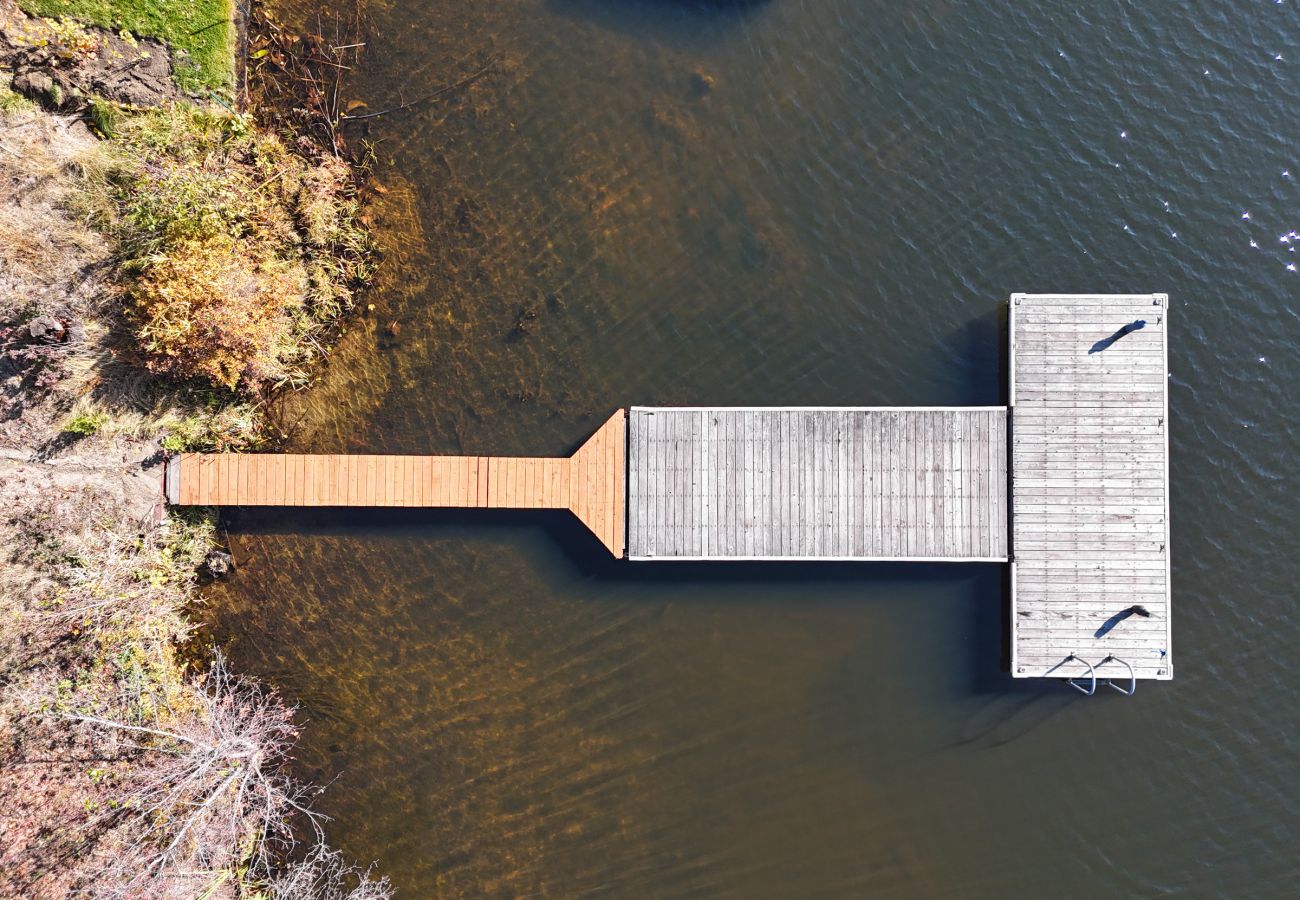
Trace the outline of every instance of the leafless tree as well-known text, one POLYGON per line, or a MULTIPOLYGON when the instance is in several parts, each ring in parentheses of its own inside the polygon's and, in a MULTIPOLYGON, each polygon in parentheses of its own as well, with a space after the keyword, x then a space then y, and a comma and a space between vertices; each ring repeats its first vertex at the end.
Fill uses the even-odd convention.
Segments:
POLYGON ((306 801, 316 791, 299 784, 287 774, 285 762, 297 736, 292 709, 254 683, 232 676, 218 653, 201 689, 194 692, 193 709, 172 712, 167 722, 156 727, 130 724, 101 716, 79 713, 62 714, 63 718, 84 726, 111 732, 148 754, 157 755, 139 767, 103 818, 125 818, 129 827, 114 831, 130 834, 129 846, 102 871, 96 895, 112 897, 192 897, 203 892, 204 885, 226 880, 238 871, 246 882, 270 880, 276 862, 292 853, 296 845, 294 821, 304 823, 315 846, 323 842, 322 816, 310 810, 306 801))

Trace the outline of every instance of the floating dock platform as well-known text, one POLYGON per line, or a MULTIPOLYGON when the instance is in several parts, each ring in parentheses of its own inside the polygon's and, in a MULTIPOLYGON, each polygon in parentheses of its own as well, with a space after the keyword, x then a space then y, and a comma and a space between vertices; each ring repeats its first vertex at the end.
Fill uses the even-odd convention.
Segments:
POLYGON ((1164 295, 1015 295, 1010 301, 1011 499, 1012 516, 1011 669, 1015 677, 1064 676, 1128 680, 1132 677, 1168 680, 1172 677, 1170 597, 1167 353, 1168 298, 1164 295))
POLYGON ((637 560, 827 560, 1011 562, 1011 667, 1014 677, 1064 677, 1089 694, 1102 682, 1128 692, 1138 678, 1172 678, 1168 534, 1167 344, 1168 299, 1165 295, 1015 295, 1010 299, 1010 407, 926 408, 634 408, 617 411, 572 457, 536 457, 255 454, 183 454, 168 461, 167 501, 181 505, 368 506, 566 509, 578 516, 615 557, 637 560))

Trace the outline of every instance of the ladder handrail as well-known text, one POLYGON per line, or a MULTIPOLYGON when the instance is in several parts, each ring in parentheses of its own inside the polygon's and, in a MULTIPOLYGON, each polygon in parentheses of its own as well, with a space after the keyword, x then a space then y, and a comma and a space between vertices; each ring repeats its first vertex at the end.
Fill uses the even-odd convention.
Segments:
POLYGON ((1117 662, 1126 667, 1129 674, 1130 684, 1127 690, 1117 685, 1109 678, 1106 679, 1106 684, 1123 694, 1130 696, 1135 693, 1136 685, 1136 677, 1132 666, 1126 661, 1111 654, 1100 662, 1099 665, 1104 665, 1108 662, 1117 662))
POLYGON ((1092 665, 1075 653, 1072 653, 1066 657, 1066 661, 1075 660, 1079 661, 1088 668, 1091 681, 1089 687, 1085 688, 1072 677, 1066 679, 1068 684, 1088 696, 1095 694, 1097 679, 1095 669, 1092 665))

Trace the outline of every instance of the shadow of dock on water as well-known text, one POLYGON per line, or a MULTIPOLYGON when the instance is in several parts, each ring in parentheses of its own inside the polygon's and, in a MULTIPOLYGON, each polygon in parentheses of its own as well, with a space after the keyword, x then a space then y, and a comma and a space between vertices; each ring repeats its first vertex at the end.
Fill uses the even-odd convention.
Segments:
POLYGON ((891 594, 928 584, 952 583, 961 590, 960 608, 970 610, 934 635, 917 640, 938 640, 946 649, 939 650, 945 681, 955 682, 961 695, 972 696, 1043 693, 1040 681, 1013 679, 1009 672, 1009 569, 995 563, 945 563, 817 561, 634 561, 614 558, 576 517, 559 510, 305 507, 229 507, 222 510, 223 525, 230 536, 374 537, 417 536, 423 539, 458 541, 487 530, 499 530, 509 543, 522 532, 542 533, 543 541, 528 540, 537 552, 552 555, 560 567, 553 577, 648 587, 656 598, 671 605, 680 593, 674 587, 717 586, 710 602, 789 604, 779 590, 805 586, 810 600, 818 603, 893 603, 891 594), (753 585, 753 595, 745 593, 745 585, 753 585))

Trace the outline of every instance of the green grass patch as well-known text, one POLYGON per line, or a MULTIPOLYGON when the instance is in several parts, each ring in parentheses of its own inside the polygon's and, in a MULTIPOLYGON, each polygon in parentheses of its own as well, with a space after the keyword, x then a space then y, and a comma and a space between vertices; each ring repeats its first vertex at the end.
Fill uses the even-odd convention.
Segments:
POLYGON ((103 412, 92 412, 90 413, 83 413, 72 417, 63 425, 62 432, 84 436, 96 433, 108 420, 108 415, 103 412))
POLYGON ((175 75, 178 85, 185 91, 200 92, 205 89, 228 91, 233 88, 235 67, 235 32, 232 0, 19 0, 20 7, 29 14, 58 18, 69 18, 117 31, 127 30, 137 37, 156 38, 188 53, 188 59, 175 59, 175 75))
POLYGON ((36 104, 11 89, 11 77, 6 74, 0 74, 0 112, 6 113, 30 110, 36 108, 36 104))
POLYGON ((115 134, 119 109, 118 105, 110 101, 97 97, 92 97, 88 107, 88 115, 93 128, 102 138, 111 139, 115 134))

